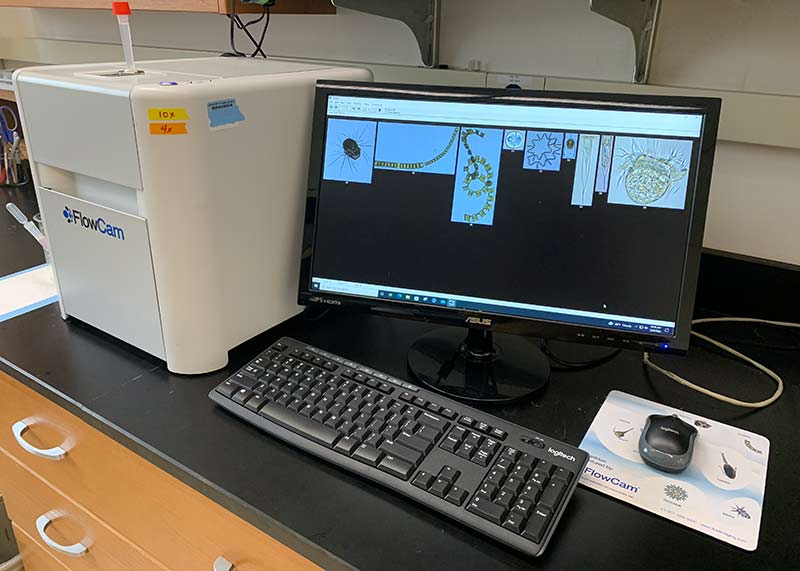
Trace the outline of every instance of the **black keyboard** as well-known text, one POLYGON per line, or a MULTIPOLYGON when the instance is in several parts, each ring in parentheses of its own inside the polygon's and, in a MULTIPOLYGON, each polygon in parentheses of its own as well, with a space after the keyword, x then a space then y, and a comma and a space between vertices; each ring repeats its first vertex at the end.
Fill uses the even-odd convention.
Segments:
POLYGON ((544 550, 575 488, 589 456, 581 450, 385 374, 289 338, 283 338, 213 390, 209 396, 217 404, 268 433, 340 467, 381 484, 525 553, 538 556, 544 550))

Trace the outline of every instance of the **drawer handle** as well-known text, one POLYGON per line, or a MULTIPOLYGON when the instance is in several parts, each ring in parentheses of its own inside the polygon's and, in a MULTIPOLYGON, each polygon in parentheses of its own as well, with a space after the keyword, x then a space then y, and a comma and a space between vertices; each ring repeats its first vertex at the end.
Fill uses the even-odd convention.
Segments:
POLYGON ((63 447, 59 446, 48 449, 41 449, 33 446, 26 442, 23 436, 24 432, 29 429, 31 425, 24 420, 15 423, 12 427, 13 434, 18 444, 26 451, 33 455, 52 460, 61 460, 67 453, 63 447))
POLYGON ((214 561, 213 571, 234 571, 234 565, 225 558, 220 556, 214 561))
POLYGON ((46 530, 47 526, 53 521, 48 513, 37 517, 36 524, 37 532, 46 545, 55 550, 66 555, 74 557, 79 557, 85 555, 88 551, 88 547, 81 543, 77 543, 69 546, 64 546, 55 542, 47 535, 46 530))

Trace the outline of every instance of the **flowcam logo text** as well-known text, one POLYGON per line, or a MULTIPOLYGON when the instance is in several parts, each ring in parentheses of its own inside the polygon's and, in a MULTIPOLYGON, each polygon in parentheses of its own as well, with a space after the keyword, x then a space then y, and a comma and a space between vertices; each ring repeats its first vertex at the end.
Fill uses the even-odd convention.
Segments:
POLYGON ((616 477, 604 474, 595 470, 588 465, 585 469, 585 474, 623 489, 637 494, 640 488, 627 483, 616 477))
POLYGON ((84 215, 79 211, 68 207, 64 207, 63 214, 65 221, 69 224, 74 224, 86 229, 95 231, 108 236, 121 240, 125 240, 125 235, 122 228, 108 223, 102 218, 90 218, 84 215))

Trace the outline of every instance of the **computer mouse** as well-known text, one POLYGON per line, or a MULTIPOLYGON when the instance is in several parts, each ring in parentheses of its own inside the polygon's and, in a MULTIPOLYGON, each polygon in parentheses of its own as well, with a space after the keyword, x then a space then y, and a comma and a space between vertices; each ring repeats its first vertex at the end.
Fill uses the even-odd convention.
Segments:
POLYGON ((676 415, 654 415, 649 416, 643 429, 639 441, 639 453, 644 462, 655 469, 671 473, 679 473, 685 470, 691 462, 695 439, 698 433, 697 429, 682 420, 676 415))

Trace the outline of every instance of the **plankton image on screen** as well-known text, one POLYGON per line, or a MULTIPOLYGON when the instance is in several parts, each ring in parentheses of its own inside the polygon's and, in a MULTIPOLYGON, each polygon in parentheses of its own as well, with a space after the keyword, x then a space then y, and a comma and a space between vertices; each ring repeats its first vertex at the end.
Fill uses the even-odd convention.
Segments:
POLYGON ((369 154, 367 151, 372 148, 372 139, 367 138, 368 125, 365 125, 360 131, 340 134, 338 143, 340 150, 334 153, 334 157, 327 166, 339 169, 339 175, 347 174, 343 171, 347 170, 351 174, 355 175, 363 168, 371 168, 367 158, 369 154))
POLYGON ((676 183, 687 176, 689 158, 667 140, 657 140, 651 139, 644 145, 634 143, 630 148, 622 151, 625 190, 632 201, 637 204, 648 205, 678 190, 676 183))

